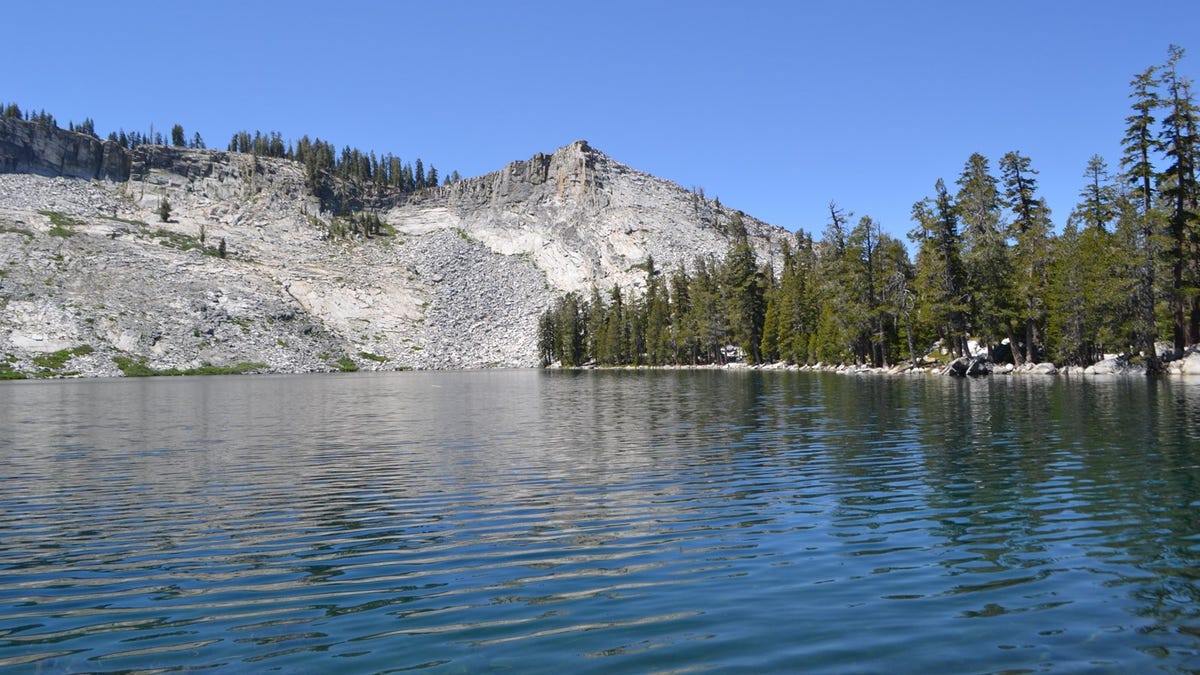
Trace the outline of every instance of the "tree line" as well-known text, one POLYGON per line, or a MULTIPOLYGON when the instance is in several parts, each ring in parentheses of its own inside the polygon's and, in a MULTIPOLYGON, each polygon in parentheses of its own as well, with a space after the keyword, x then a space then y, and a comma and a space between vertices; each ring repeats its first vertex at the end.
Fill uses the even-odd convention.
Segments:
POLYGON ((1060 233, 1054 231, 1050 209, 1039 193, 1032 159, 1015 150, 1000 157, 995 172, 989 159, 977 153, 968 157, 952 187, 939 178, 931 194, 912 206, 914 256, 867 215, 858 219, 831 202, 827 224, 819 239, 801 230, 782 244, 781 270, 756 262, 737 213, 726 214, 732 243, 723 261, 704 257, 664 275, 648 261, 645 291, 635 298, 615 287, 603 295, 594 289, 587 299, 571 293, 556 301, 539 319, 539 345, 543 364, 653 365, 722 363, 733 355, 752 363, 779 361, 800 364, 855 363, 879 367, 919 359, 936 343, 955 356, 967 353, 969 339, 977 340, 997 362, 1087 365, 1110 353, 1141 355, 1150 373, 1160 369, 1157 341, 1165 336, 1176 354, 1200 342, 1200 185, 1197 181, 1197 115, 1191 81, 1179 72, 1184 50, 1171 45, 1165 63, 1148 68, 1133 78, 1118 173, 1097 154, 1085 166, 1078 200, 1060 233))
POLYGON ((366 151, 346 146, 339 152, 332 143, 304 135, 297 143, 285 142, 279 132, 253 132, 241 131, 234 134, 228 146, 228 151, 294 160, 304 165, 310 182, 315 182, 320 176, 331 175, 349 181, 399 189, 403 191, 413 191, 456 182, 461 178, 456 170, 443 178, 431 163, 427 169, 421 159, 417 158, 414 163, 404 162, 397 156, 390 153, 378 157, 374 151, 366 151))
MULTIPOLYGON (((367 186, 387 187, 409 192, 456 182, 462 179, 457 170, 443 176, 431 163, 427 168, 420 157, 413 162, 405 162, 399 157, 390 153, 379 156, 374 152, 346 146, 339 152, 332 143, 304 135, 296 142, 286 141, 280 132, 240 131, 234 133, 227 147, 227 151, 296 161, 304 165, 310 187, 318 189, 326 177, 333 177, 367 186)), ((127 132, 122 128, 109 134, 107 139, 128 150, 144 145, 165 145, 201 149, 208 147, 197 131, 188 138, 182 125, 174 124, 167 135, 152 128, 146 133, 135 131, 127 132)), ((61 128, 54 116, 42 110, 23 109, 16 103, 0 103, 0 109, 5 117, 19 119, 55 128, 61 128)), ((68 123, 68 131, 86 134, 98 139, 93 120, 87 117, 82 123, 68 123)))

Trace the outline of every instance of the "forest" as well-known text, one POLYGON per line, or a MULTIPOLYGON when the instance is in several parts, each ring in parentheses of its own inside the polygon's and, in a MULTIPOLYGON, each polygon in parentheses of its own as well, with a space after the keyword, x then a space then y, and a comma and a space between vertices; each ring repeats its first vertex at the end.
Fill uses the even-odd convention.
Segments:
POLYGON ((936 344, 949 356, 964 356, 970 339, 985 347, 993 362, 1089 365, 1109 354, 1126 354, 1152 374, 1161 368, 1161 353, 1178 355, 1200 341, 1200 220, 1197 175, 1197 113, 1191 81, 1179 72, 1184 50, 1171 45, 1164 64, 1149 67, 1132 78, 1118 168, 1112 169, 1101 156, 1093 156, 1083 168, 1078 201, 1056 233, 1046 201, 1039 195, 1034 160, 1014 150, 995 162, 977 153, 967 157, 953 186, 937 179, 931 194, 913 204, 909 246, 885 233, 868 215, 858 218, 831 202, 826 226, 818 237, 800 230, 783 246, 781 269, 757 262, 737 213, 717 208, 732 239, 724 259, 704 258, 668 272, 647 261, 645 291, 635 297, 619 288, 561 297, 539 318, 538 341, 542 363, 547 366, 702 365, 744 359, 747 363, 858 364, 879 367, 922 360, 936 344))

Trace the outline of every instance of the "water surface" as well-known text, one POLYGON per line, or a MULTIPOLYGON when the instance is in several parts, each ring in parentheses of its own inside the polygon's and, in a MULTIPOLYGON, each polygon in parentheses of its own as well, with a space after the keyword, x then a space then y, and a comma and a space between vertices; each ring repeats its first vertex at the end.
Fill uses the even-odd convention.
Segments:
POLYGON ((877 378, 778 372, 554 372, 514 371, 27 382, 0 385, 0 669, 47 672, 182 669, 384 672, 414 667, 447 672, 730 671, 927 672, 1200 670, 1200 382, 1127 380, 877 378))

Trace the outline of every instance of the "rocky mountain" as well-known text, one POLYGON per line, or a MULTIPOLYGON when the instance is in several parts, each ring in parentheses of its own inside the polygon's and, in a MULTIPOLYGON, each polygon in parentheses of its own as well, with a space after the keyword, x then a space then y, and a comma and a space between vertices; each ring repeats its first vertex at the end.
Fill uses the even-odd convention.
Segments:
MULTIPOLYGON (((651 255, 660 270, 688 264, 699 255, 722 256, 728 246, 727 227, 733 212, 675 184, 628 168, 581 141, 480 177, 408 194, 349 184, 334 186, 383 222, 378 234, 364 232, 362 214, 335 214, 307 187, 303 167, 292 161, 216 151, 146 145, 130 150, 86 136, 18 120, 0 121, 0 373, 114 375, 133 369, 177 372, 204 369, 304 372, 349 369, 527 367, 536 365, 536 318, 559 293, 620 285, 634 293, 645 284, 645 264, 651 255), (170 206, 169 221, 162 222, 158 212, 164 201, 170 206)), ((760 261, 775 257, 787 232, 741 214, 760 261)))

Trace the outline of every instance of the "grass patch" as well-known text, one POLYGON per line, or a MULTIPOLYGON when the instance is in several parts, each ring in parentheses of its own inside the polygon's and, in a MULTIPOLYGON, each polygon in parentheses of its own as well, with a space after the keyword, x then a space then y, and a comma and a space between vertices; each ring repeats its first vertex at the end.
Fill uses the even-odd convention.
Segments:
POLYGON ((30 230, 22 228, 5 226, 0 226, 0 233, 20 234, 29 239, 33 239, 35 237, 35 233, 30 230))
POLYGON ((14 369, 9 361, 15 361, 15 357, 9 355, 7 362, 0 362, 0 380, 16 380, 27 379, 27 375, 23 372, 14 369))
POLYGON ((173 368, 160 370, 148 366, 144 359, 121 356, 114 356, 113 361, 126 377, 181 376, 233 375, 268 369, 268 365, 258 362, 241 362, 236 364, 223 366, 205 365, 194 368, 181 369, 173 368))
POLYGON ((344 356, 329 364, 343 372, 355 372, 359 369, 356 363, 349 356, 344 356))
POLYGON ((381 363, 385 363, 389 360, 387 357, 378 355, 369 352, 361 351, 357 354, 362 358, 370 360, 381 363))
POLYGON ((107 220, 113 221, 136 227, 142 230, 148 230, 151 226, 144 221, 131 219, 127 219, 114 216, 100 216, 107 220))
POLYGON ((170 375, 227 375, 244 374, 255 371, 265 370, 269 367, 262 362, 241 362, 236 364, 224 366, 220 366, 206 365, 195 368, 186 369, 181 371, 173 369, 164 373, 170 375))
POLYGON ((118 356, 114 356, 113 359, 119 370, 127 377, 143 377, 154 376, 161 373, 147 366, 143 359, 135 359, 131 357, 118 356))
POLYGON ((162 229, 161 228, 153 231, 150 236, 159 240, 160 245, 183 251, 192 250, 203 250, 204 246, 197 237, 162 229))
POLYGON ((33 357, 33 363, 40 368, 47 371, 58 371, 65 365, 68 360, 74 356, 80 356, 93 353, 94 349, 89 345, 82 345, 74 348, 59 350, 55 352, 40 355, 33 357))
POLYGON ((81 226, 80 222, 63 213, 54 211, 39 211, 38 213, 49 218, 53 227, 49 232, 50 236, 66 237, 71 236, 75 233, 71 228, 81 226))
POLYGON ((159 240, 159 244, 166 247, 182 251, 197 250, 206 255, 214 257, 222 257, 219 247, 210 247, 205 245, 195 236, 174 232, 160 228, 151 232, 150 236, 159 240))

